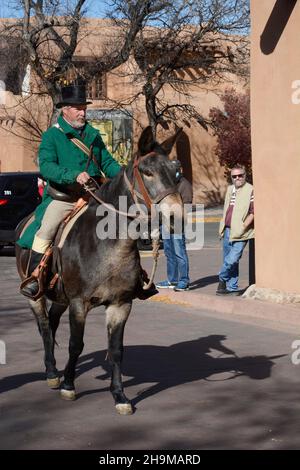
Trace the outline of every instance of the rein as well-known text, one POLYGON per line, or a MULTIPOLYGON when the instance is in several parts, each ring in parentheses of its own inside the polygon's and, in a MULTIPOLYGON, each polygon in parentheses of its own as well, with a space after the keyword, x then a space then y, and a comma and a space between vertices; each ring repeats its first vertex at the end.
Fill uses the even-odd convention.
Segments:
MULTIPOLYGON (((159 248, 160 244, 159 239, 151 239, 152 245, 152 249, 153 263, 150 277, 148 282, 143 284, 143 290, 148 290, 152 286, 157 266, 159 254, 159 248)), ((88 192, 91 196, 95 200, 100 204, 104 205, 107 208, 121 215, 134 219, 135 219, 141 216, 135 216, 126 212, 121 211, 117 209, 112 205, 105 202, 93 192, 95 191, 86 184, 83 186, 86 192, 88 192)), ((98 189, 99 187, 98 183, 92 178, 91 178, 95 184, 98 189)))
POLYGON ((141 217, 120 210, 115 208, 113 205, 108 203, 104 201, 98 196, 95 193, 95 189, 100 189, 99 185, 94 178, 90 177, 90 179, 92 182, 93 186, 91 188, 91 185, 87 184, 87 183, 83 185, 84 190, 88 193, 90 194, 90 195, 94 200, 108 209, 114 212, 132 219, 137 219, 135 218, 141 217))
MULTIPOLYGON (((110 204, 103 201, 100 197, 95 195, 94 192, 95 188, 100 189, 98 184, 91 176, 92 186, 88 184, 83 185, 84 189, 100 204, 109 209, 119 214, 133 219, 140 218, 144 218, 148 219, 152 216, 147 214, 142 210, 138 198, 145 202, 147 207, 151 212, 152 205, 156 204, 169 195, 176 193, 176 187, 170 188, 160 192, 154 199, 151 198, 146 188, 138 167, 140 161, 150 156, 155 156, 156 152, 151 152, 141 157, 136 156, 133 165, 133 178, 131 183, 124 168, 124 174, 123 174, 125 183, 128 188, 133 199, 136 204, 140 209, 141 215, 136 216, 129 213, 121 211, 110 204), (135 185, 135 179, 139 188, 139 191, 136 190, 135 185)), ((91 160, 92 153, 90 153, 88 162, 86 168, 87 169, 91 160)), ((107 181, 104 177, 103 181, 107 181)))
MULTIPOLYGON (((137 206, 140 210, 140 215, 136 216, 119 210, 112 205, 103 201, 100 197, 95 194, 95 189, 100 189, 98 183, 90 176, 91 184, 87 183, 83 185, 84 190, 97 202, 108 209, 126 217, 133 219, 141 218, 144 219, 148 219, 152 217, 151 212, 152 204, 155 204, 159 202, 168 195, 176 192, 175 188, 162 191, 153 201, 151 198, 146 188, 138 167, 140 161, 149 156, 154 156, 157 154, 153 151, 143 156, 139 157, 136 154, 133 165, 133 180, 130 182, 124 169, 124 180, 137 206), (151 215, 145 213, 142 209, 138 201, 138 197, 144 201, 151 215), (140 194, 135 188, 135 179, 141 192, 140 194)), ((67 136, 70 140, 86 154, 88 158, 86 165, 85 171, 88 171, 88 168, 92 160, 98 168, 104 181, 106 180, 105 176, 100 167, 93 153, 93 144, 89 148, 80 140, 74 137, 67 136)), ((148 290, 152 285, 157 266, 159 254, 159 237, 156 239, 151 239, 152 243, 152 248, 153 264, 150 278, 148 283, 144 282, 143 289, 148 290)), ((59 125, 54 125, 60 130, 64 133, 63 129, 61 129, 59 125)))

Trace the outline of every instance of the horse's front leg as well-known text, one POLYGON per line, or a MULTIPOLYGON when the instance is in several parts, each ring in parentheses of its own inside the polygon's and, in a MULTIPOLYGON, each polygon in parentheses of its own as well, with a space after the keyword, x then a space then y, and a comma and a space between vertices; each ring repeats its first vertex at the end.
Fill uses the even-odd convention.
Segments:
POLYGON ((30 300, 29 302, 32 310, 35 316, 41 336, 42 336, 44 348, 44 361, 46 372, 47 383, 49 387, 54 389, 60 387, 60 381, 58 371, 56 368, 56 362, 54 354, 54 339, 50 325, 46 305, 46 301, 44 297, 43 297, 36 301, 30 300))
POLYGON ((69 360, 64 371, 64 381, 61 388, 61 397, 68 400, 75 400, 76 396, 74 383, 75 377, 75 370, 78 358, 83 350, 84 345, 83 340, 86 316, 88 311, 81 299, 75 299, 70 302, 69 309, 70 332, 69 349, 69 360))
POLYGON ((130 402, 124 394, 121 373, 121 368, 123 353, 123 342, 124 328, 132 306, 132 302, 120 305, 112 304, 107 307, 106 312, 106 319, 108 335, 108 357, 112 368, 111 385, 110 389, 114 399, 117 412, 124 415, 132 414, 133 410, 130 402))
MULTIPOLYGON (((68 306, 59 304, 53 302, 49 311, 49 322, 52 333, 53 341, 55 344, 55 338, 57 329, 59 325, 62 314, 65 312, 68 306)), ((53 345, 53 351, 54 349, 54 343, 53 345)))

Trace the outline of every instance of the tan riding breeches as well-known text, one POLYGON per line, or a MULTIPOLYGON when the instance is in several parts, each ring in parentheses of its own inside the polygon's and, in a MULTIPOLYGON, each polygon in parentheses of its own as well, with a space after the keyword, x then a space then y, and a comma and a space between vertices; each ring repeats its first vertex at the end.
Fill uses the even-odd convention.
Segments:
POLYGON ((44 215, 40 229, 37 232, 35 236, 32 248, 35 252, 44 253, 54 238, 60 224, 70 213, 73 210, 76 203, 72 203, 55 200, 53 200, 49 205, 46 210, 44 215))

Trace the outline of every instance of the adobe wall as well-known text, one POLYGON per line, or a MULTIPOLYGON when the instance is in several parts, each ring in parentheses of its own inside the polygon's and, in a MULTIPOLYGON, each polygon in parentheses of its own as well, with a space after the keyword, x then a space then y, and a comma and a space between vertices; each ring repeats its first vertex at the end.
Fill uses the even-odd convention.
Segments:
POLYGON ((299 46, 300 2, 295 0, 251 0, 252 29, 251 70, 251 102, 253 169, 255 191, 256 271, 257 286, 262 288, 266 287, 288 292, 300 293, 300 219, 299 215, 300 199, 300 92, 300 71, 299 46))
MULTIPOLYGON (((190 128, 186 126, 177 147, 177 155, 182 160, 185 175, 192 182, 194 191, 194 202, 202 202, 208 205, 221 204, 226 188, 226 182, 223 175, 225 171, 220 166, 216 158, 214 149, 216 141, 210 132, 205 131, 201 126, 193 124, 190 128)), ((0 159, 2 163, 2 171, 32 170, 36 168, 34 160, 36 150, 16 137, 3 131, 0 125, 0 159), (12 160, 9 155, 15 155, 12 160)), ((105 41, 111 41, 116 33, 115 29, 103 22, 96 20, 89 20, 91 35, 87 35, 86 39, 80 42, 75 52, 77 56, 87 57, 100 52, 104 46, 105 41)), ((131 95, 135 93, 135 86, 130 75, 120 75, 115 71, 107 76, 107 95, 113 100, 124 98, 125 94, 131 95)), ((195 88, 192 92, 191 102, 207 117, 211 107, 221 105, 219 99, 215 93, 195 88)), ((140 111, 145 108, 142 100, 130 109, 134 116, 133 131, 133 139, 135 143, 141 131, 141 126, 147 125, 146 114, 140 111)), ((181 95, 174 96, 174 92, 166 91, 166 101, 170 96, 170 101, 180 103, 182 99, 181 95)), ((89 108, 96 109, 103 109, 110 105, 102 101, 95 101, 89 108)), ((127 67, 131 70, 133 63, 123 65, 123 69, 127 67)), ((235 81, 235 87, 241 89, 241 84, 235 81)), ((232 82, 227 85, 232 87, 232 82)), ((226 87, 225 83, 222 88, 226 87)))
MULTIPOLYGON (((227 184, 224 175, 224 169, 220 167, 215 154, 216 139, 212 135, 211 131, 207 132, 199 125, 192 123, 191 127, 184 127, 184 132, 177 146, 177 156, 182 160, 185 176, 193 183, 194 197, 194 203, 204 203, 208 205, 222 204, 227 184)), ((136 66, 130 61, 107 76, 107 94, 109 98, 116 101, 125 99, 126 95, 133 96, 137 91, 136 85, 132 82, 132 71, 136 66)), ((87 35, 87 40, 79 43, 76 54, 84 56, 93 55, 96 43, 103 47, 103 41, 112 41, 117 33, 115 29, 105 23, 94 20, 90 20, 94 37, 87 35), (93 50, 89 45, 93 44, 93 50)), ((223 107, 217 94, 202 86, 201 90, 195 87, 191 92, 190 102, 198 108, 201 113, 206 117, 212 107, 223 107)), ((132 140, 136 143, 143 127, 148 125, 146 114, 140 111, 146 109, 142 98, 132 106, 127 106, 134 116, 133 129, 134 135, 132 140)), ((218 93, 222 92, 227 87, 234 87, 239 91, 243 91, 243 84, 235 77, 230 76, 230 81, 219 86, 218 93)), ((164 101, 176 103, 186 102, 185 98, 165 88, 164 93, 164 101)), ((91 108, 106 107, 107 103, 99 101, 92 104, 91 108)))
MULTIPOLYGON (((208 132, 199 125, 192 123, 190 127, 185 126, 176 146, 173 150, 171 156, 179 158, 182 163, 184 173, 187 178, 193 185, 194 203, 203 203, 208 206, 214 206, 222 203, 227 184, 224 175, 224 170, 220 165, 215 154, 216 138, 212 136, 211 130, 208 132)), ((198 92, 193 94, 192 101, 198 105, 204 116, 208 116, 209 110, 215 106, 221 107, 222 105, 217 95, 209 92, 198 92)), ((134 123, 134 137, 136 142, 141 132, 141 129, 148 124, 146 115, 138 110, 144 108, 143 103, 137 103, 132 110, 134 116, 137 122, 134 123)), ((159 126, 157 140, 162 141, 174 132, 172 128, 167 131, 163 131, 159 126)))
MULTIPOLYGON (((207 131, 198 124, 191 122, 191 127, 184 126, 182 135, 175 151, 182 162, 185 175, 193 185, 194 195, 194 203, 204 203, 211 206, 215 205, 222 204, 227 185, 224 175, 224 169, 220 165, 215 154, 216 138, 212 135, 212 131, 207 131)), ((204 117, 208 117, 209 112, 212 107, 222 107, 223 106, 218 96, 228 87, 232 89, 233 85, 238 91, 243 92, 243 84, 235 79, 237 78, 230 77, 230 82, 225 82, 220 86, 216 93, 203 86, 201 90, 195 87, 190 92, 189 102, 196 106, 198 110, 202 113, 204 117)), ((107 89, 109 97, 116 100, 120 99, 124 99, 126 92, 129 96, 135 92, 134 86, 130 80, 124 73, 117 78, 118 72, 109 76, 107 80, 107 89)), ((136 143, 143 127, 149 124, 145 112, 140 112, 145 108, 143 96, 135 104, 128 108, 132 113, 134 117, 134 141, 136 143)), ((171 103, 175 103, 188 102, 188 97, 183 99, 181 95, 165 88, 164 91, 164 101, 171 103)), ((169 136, 172 130, 168 131, 160 131, 158 135, 158 140, 160 141, 169 136)), ((95 103, 91 107, 98 106, 95 103)))
POLYGON ((17 171, 27 171, 36 170, 37 168, 33 160, 32 146, 24 142, 24 140, 14 135, 15 131, 18 135, 21 132, 16 123, 17 103, 16 97, 10 92, 2 92, 0 110, 0 171, 4 172, 17 171))

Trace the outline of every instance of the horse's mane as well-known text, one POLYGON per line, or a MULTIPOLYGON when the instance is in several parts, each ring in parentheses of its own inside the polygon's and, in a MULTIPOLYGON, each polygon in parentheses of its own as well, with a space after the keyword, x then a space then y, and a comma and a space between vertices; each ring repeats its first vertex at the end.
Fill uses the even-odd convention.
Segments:
MULTIPOLYGON (((126 166, 122 166, 121 170, 116 176, 102 184, 100 188, 94 194, 103 200, 103 201, 114 205, 118 205, 118 197, 122 195, 128 195, 128 189, 125 183, 124 179, 124 175, 125 169, 127 174, 130 180, 132 173, 132 161, 126 166)), ((98 204, 92 197, 89 205, 98 204)))

